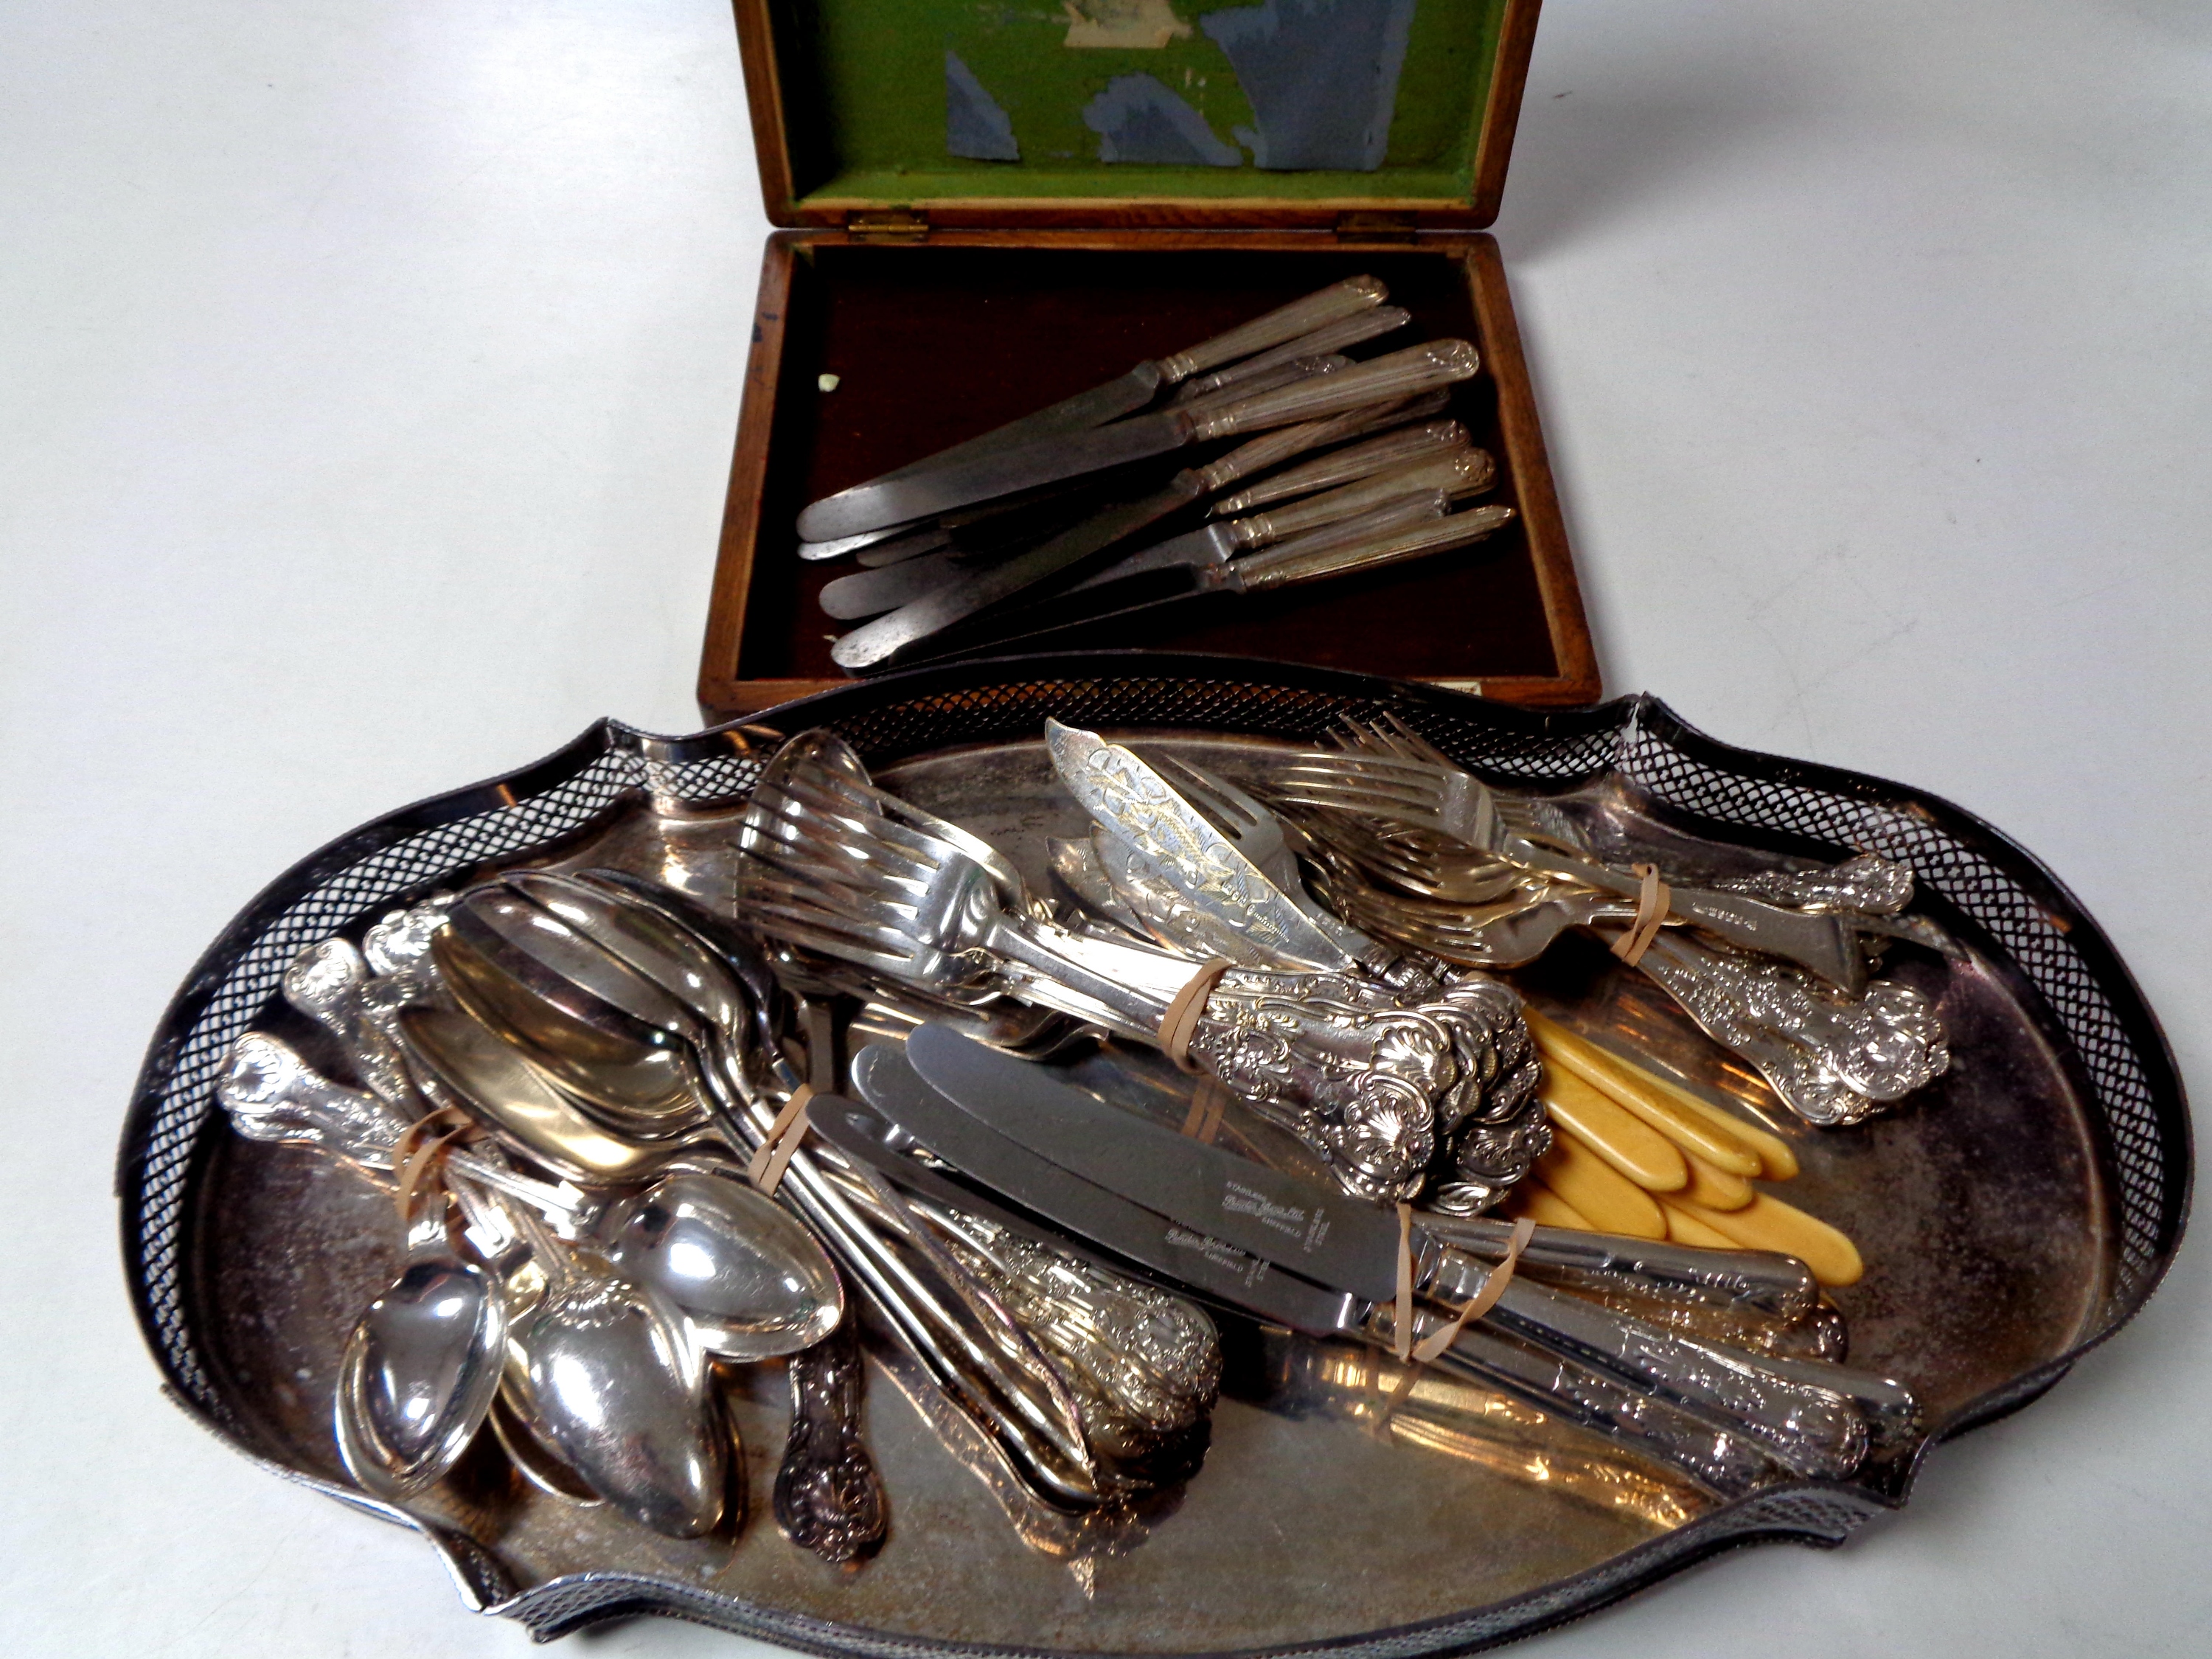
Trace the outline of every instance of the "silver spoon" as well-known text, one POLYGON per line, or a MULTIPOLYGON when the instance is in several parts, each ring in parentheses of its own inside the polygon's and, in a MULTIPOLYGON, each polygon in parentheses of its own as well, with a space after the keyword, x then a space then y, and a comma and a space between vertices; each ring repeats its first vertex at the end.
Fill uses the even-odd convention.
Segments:
POLYGON ((718 1358, 744 1362, 787 1356, 814 1345, 838 1326, 845 1306, 842 1284, 821 1243, 788 1212, 735 1179, 703 1173, 676 1173, 611 1211, 599 1230, 609 1261, 626 1276, 661 1293, 682 1312, 698 1346, 718 1358))
POLYGON ((366 1310, 343 1351, 335 1403, 335 1425, 341 1455, 357 1481, 373 1495, 402 1503, 435 1484, 453 1466, 483 1425, 499 1387, 508 1328, 505 1299, 495 1281, 479 1267, 459 1257, 447 1237, 446 1195, 440 1192, 410 1228, 405 1262, 395 1283, 366 1310))
MULTIPOLYGON (((913 1261, 830 1183, 802 1150, 792 1161, 785 1186, 794 1204, 836 1252, 841 1267, 856 1275, 908 1346, 951 1400, 978 1423, 1020 1480, 1063 1508, 1084 1510, 1099 1502, 1090 1454, 1076 1418, 1027 1365, 999 1351, 953 1305, 989 1299, 981 1287, 954 1278, 933 1287, 927 1274, 958 1271, 913 1261)), ((741 1154, 758 1146, 769 1107, 746 1073, 744 1052, 726 1043, 704 1018, 682 1006, 605 950, 592 947, 592 956, 579 955, 558 1007, 546 1004, 545 1020, 574 1019, 599 1040, 635 1030, 641 1008, 653 1006, 659 1042, 675 1041, 696 1060, 719 1124, 741 1154)), ((771 1049, 758 1056, 783 1090, 798 1083, 789 1062, 771 1049)), ((456 905, 456 921, 477 896, 471 893, 456 905)))
POLYGON ((432 1087, 526 1156, 565 1176, 586 1184, 627 1186, 647 1179, 688 1149, 684 1142, 664 1140, 641 1143, 616 1135, 587 1118, 574 1101, 548 1083, 509 1042, 464 1014, 417 1006, 403 1011, 398 1025, 410 1053, 432 1087))
POLYGON ((536 1424, 524 1389, 517 1389, 512 1372, 496 1395, 488 1420, 510 1462, 531 1485, 550 1495, 581 1507, 596 1507, 605 1501, 555 1451, 536 1424))
POLYGON ((686 1050, 665 1028, 674 1007, 665 994, 630 977, 616 999, 579 992, 601 975, 604 952, 580 938, 562 922, 501 885, 476 890, 456 904, 452 922, 434 940, 433 957, 457 1000, 486 1025, 524 1047, 564 1089, 584 1101, 602 1121, 629 1139, 654 1139, 687 1133, 707 1118, 686 1050))
POLYGON ((621 1277, 592 1250, 564 1249, 528 1212, 512 1207, 509 1213, 547 1278, 545 1292, 519 1338, 525 1352, 532 1421, 561 1461, 623 1515, 668 1537, 696 1538, 712 1531, 723 1519, 730 1489, 728 1449, 735 1441, 701 1355, 684 1332, 681 1316, 659 1293, 621 1277))

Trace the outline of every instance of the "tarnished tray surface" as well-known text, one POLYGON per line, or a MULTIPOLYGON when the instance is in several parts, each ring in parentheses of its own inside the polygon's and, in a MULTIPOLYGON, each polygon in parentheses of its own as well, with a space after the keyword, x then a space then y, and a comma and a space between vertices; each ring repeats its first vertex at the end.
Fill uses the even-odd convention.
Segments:
MULTIPOLYGON (((1940 1436, 2028 1401, 2141 1305, 2179 1242, 2191 1160, 2179 1087, 2153 1021, 2093 922, 2028 856, 1958 810, 1893 786, 1716 745, 1647 699, 1538 716, 1422 687, 1237 661, 1111 657, 950 667, 838 691, 763 718, 783 731, 832 724, 901 792, 989 836, 1042 883, 1044 840, 1081 826, 1035 741, 1045 714, 1191 746, 1224 770, 1251 775, 1282 741, 1310 742, 1339 711, 1392 708, 1455 756, 1500 779, 1561 790, 1610 829, 1668 847, 1670 866, 1723 872, 1783 856, 1874 849, 1912 863, 1929 907, 1973 951, 1966 970, 1899 963, 1939 995, 1958 1063, 1929 1095, 1858 1130, 1797 1137, 1806 1168, 1790 1195, 1861 1241, 1868 1276, 1838 1297, 1851 1322, 1854 1359, 1911 1382, 1940 1436)), ((783 1543, 763 1513, 728 1546, 678 1544, 520 1490, 494 1454, 465 1466, 433 1534, 472 1604, 512 1614, 545 1635, 621 1612, 662 1609, 815 1650, 869 1653, 1012 1646, 1082 1653, 1277 1650, 1320 1643, 1391 1655, 1459 1651, 1554 1622, 1747 1536, 1840 1541, 1875 1505, 1862 1492, 1798 1486, 1672 1525, 1561 1498, 1454 1456, 1369 1434, 1346 1397, 1282 1391, 1249 1352, 1200 1478, 1139 1532, 1058 1561, 1024 1546, 983 1484, 950 1457, 895 1388, 872 1380, 869 1431, 893 1500, 893 1543, 860 1574, 836 1574, 783 1543)), ((295 951, 494 860, 614 859, 708 890, 722 878, 720 814, 757 769, 742 731, 659 740, 606 723, 538 767, 394 814, 330 847, 278 881, 216 942, 163 1022, 134 1103, 119 1171, 125 1255, 147 1335, 179 1402, 246 1452, 356 1503, 330 1443, 328 1401, 339 1346, 362 1304, 389 1279, 396 1244, 383 1200, 310 1155, 240 1141, 221 1124, 209 1091, 223 1048, 271 1008, 278 974, 295 951)), ((1586 1023, 1680 1043, 1671 1058, 1693 1075, 1713 1061, 1641 981, 1597 952, 1554 954, 1528 981, 1533 995, 1569 994, 1586 1023)), ((758 1503, 782 1443, 782 1376, 758 1370, 738 1404, 758 1503)))

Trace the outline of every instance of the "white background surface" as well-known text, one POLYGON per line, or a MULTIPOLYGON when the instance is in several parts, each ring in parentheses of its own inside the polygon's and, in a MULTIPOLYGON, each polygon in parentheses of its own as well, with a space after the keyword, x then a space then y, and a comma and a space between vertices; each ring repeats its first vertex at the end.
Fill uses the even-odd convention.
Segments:
MULTIPOLYGON (((729 13, 719 0, 0 0, 0 609, 7 1201, 0 1206, 0 1647, 27 1655, 520 1654, 520 1630, 466 1615, 421 1543, 255 1472, 161 1402, 124 1297, 107 1182, 117 1128, 144 1039, 194 957, 264 882, 326 839, 402 803, 535 758, 605 713, 667 732, 697 725, 690 697, 764 225, 729 13)), ((1552 0, 1499 227, 1611 691, 1651 689, 1717 737, 1916 782, 1999 823, 2070 882, 2133 966, 2200 1091, 2208 1084, 2212 897, 2202 827, 2212 819, 2209 260, 2212 246, 2212 13, 2197 0, 1861 0, 1851 5, 1552 0)), ((2032 1411, 1936 1452, 1910 1510, 1835 1553, 1742 1553, 1523 1649, 1532 1656, 2197 1655, 2212 1649, 2212 1431, 2205 1411, 2212 1298, 2200 1247, 2134 1326, 2032 1411)), ((580 1642, 589 1654, 732 1654, 734 1638, 654 1620, 580 1642)))

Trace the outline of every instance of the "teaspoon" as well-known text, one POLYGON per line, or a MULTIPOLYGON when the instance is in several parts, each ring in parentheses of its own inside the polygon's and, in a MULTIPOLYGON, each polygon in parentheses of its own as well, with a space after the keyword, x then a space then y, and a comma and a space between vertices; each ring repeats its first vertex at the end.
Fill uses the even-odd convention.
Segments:
POLYGON ((482 1426, 499 1387, 507 1331, 505 1299, 489 1274, 457 1255, 447 1237, 446 1199, 441 1193, 410 1230, 407 1255, 398 1279, 365 1312, 344 1348, 335 1403, 335 1425, 341 1455, 360 1485, 377 1497, 403 1503, 435 1483, 453 1466, 482 1426))
POLYGON ((695 1539, 713 1530, 723 1518, 731 1486, 726 1450, 735 1440, 701 1354, 684 1333, 681 1316, 659 1293, 620 1276, 594 1250, 563 1249, 532 1216, 517 1209, 510 1212, 547 1279, 545 1291, 519 1338, 526 1355, 531 1419, 556 1456, 619 1512, 665 1536, 695 1539))

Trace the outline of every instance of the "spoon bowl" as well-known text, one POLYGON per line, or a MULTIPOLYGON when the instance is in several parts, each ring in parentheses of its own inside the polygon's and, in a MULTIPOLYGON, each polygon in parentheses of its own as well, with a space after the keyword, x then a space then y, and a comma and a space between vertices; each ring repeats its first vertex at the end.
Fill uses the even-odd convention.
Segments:
POLYGON ((813 1346, 837 1327, 844 1307, 842 1284, 826 1252, 811 1232, 785 1209, 736 1180, 703 1173, 678 1173, 611 1211, 599 1230, 609 1261, 627 1277, 660 1293, 684 1315, 695 1342, 714 1357, 739 1363, 784 1357, 813 1346))
POLYGON ((483 1425, 500 1385, 507 1330, 505 1299, 490 1275, 454 1254, 445 1238, 444 1205, 417 1227, 399 1278, 365 1311, 343 1351, 334 1409, 340 1455, 358 1482, 374 1495, 402 1503, 431 1486, 453 1466, 483 1425))
POLYGON ((489 929, 466 926, 472 915, 437 934, 431 947, 434 961, 457 1002, 477 1021, 534 1055, 534 1063, 607 1125, 630 1139, 658 1139, 683 1133, 696 1127, 703 1115, 685 1057, 645 1024, 611 1009, 580 1006, 572 980, 489 929))
POLYGON ((656 1293, 623 1279, 580 1250, 556 1275, 523 1335, 533 1419, 551 1451, 618 1512, 666 1537, 696 1538, 713 1531, 723 1517, 729 1486, 727 1450, 733 1437, 702 1359, 684 1333, 680 1316, 656 1293))
POLYGON ((435 1085, 471 1115, 528 1157, 569 1179, 588 1185, 632 1185, 649 1178, 689 1148, 690 1141, 669 1139, 641 1142, 621 1137, 598 1124, 530 1065, 517 1048, 467 1015, 418 1006, 404 1011, 398 1024, 411 1055, 435 1085))

